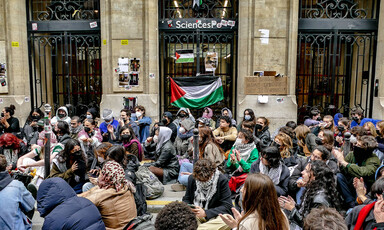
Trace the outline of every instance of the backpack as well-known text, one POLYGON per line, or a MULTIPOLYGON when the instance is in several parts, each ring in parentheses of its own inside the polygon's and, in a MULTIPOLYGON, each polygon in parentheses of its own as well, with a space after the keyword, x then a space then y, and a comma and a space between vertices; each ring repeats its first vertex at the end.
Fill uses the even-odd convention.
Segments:
POLYGON ((164 186, 163 185, 155 175, 145 166, 140 166, 137 172, 136 171, 137 180, 142 183, 146 189, 146 198, 149 199, 155 199, 159 197, 163 194, 164 190, 164 186))
POLYGON ((136 193, 135 191, 134 196, 137 212, 137 216, 141 216, 147 214, 147 210, 146 195, 146 188, 143 183, 137 183, 136 186, 136 193))
POLYGON ((127 224, 123 230, 155 230, 154 224, 152 222, 152 214, 147 214, 145 215, 139 216, 133 219, 127 224))
POLYGON ((136 183, 137 177, 135 173, 136 173, 140 165, 140 163, 138 159, 135 155, 129 154, 125 156, 127 157, 126 160, 127 160, 126 167, 124 171, 125 171, 125 178, 130 181, 135 185, 136 185, 136 183))

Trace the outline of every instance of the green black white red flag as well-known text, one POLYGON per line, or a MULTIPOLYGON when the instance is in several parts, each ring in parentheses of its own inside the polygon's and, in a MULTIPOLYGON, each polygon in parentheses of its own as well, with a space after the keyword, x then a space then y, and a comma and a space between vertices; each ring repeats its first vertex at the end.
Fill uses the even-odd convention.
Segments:
POLYGON ((203 76, 201 77, 186 77, 170 78, 171 86, 171 104, 179 108, 184 107, 192 109, 199 109, 216 103, 224 99, 223 91, 222 82, 220 77, 209 77, 203 76))

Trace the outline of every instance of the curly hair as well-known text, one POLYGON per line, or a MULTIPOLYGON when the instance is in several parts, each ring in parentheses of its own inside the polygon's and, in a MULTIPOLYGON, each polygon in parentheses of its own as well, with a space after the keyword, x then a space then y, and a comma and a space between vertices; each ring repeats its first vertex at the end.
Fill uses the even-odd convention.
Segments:
POLYGON ((333 208, 327 208, 321 207, 323 208, 313 208, 309 214, 308 214, 304 220, 304 225, 303 229, 306 230, 346 230, 348 229, 344 221, 344 219, 340 214, 338 211, 333 208))
POLYGON ((309 163, 310 170, 315 179, 308 184, 304 193, 301 198, 303 202, 302 201, 302 205, 304 205, 302 214, 305 215, 309 214, 311 210, 314 205, 314 199, 319 192, 323 191, 327 197, 329 201, 330 206, 335 209, 339 211, 340 209, 340 204, 339 195, 336 188, 336 184, 334 174, 333 172, 326 163, 322 161, 317 160, 309 163))
POLYGON ((193 171, 193 178, 199 181, 204 182, 208 181, 213 175, 214 174, 216 169, 215 164, 215 163, 208 159, 200 159, 194 164, 193 171))
POLYGON ((158 214, 156 218, 155 227, 156 230, 181 229, 186 230, 195 230, 198 226, 196 218, 190 207, 186 203, 182 202, 175 201, 165 206, 158 214))
POLYGON ((291 156, 290 148, 291 150, 293 143, 292 145, 292 140, 290 136, 284 133, 281 132, 276 135, 275 140, 278 139, 281 144, 282 149, 279 149, 280 153, 282 157, 283 158, 287 158, 291 156))

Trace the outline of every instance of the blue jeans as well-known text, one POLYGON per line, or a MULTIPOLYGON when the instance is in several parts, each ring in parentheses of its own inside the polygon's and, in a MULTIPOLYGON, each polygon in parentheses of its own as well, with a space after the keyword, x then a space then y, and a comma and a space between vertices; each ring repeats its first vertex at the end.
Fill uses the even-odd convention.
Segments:
POLYGON ((342 173, 338 173, 337 176, 337 183, 338 187, 342 194, 344 198, 346 203, 352 208, 355 206, 356 195, 356 191, 353 185, 352 181, 348 181, 348 180, 342 173))
POLYGON ((185 186, 187 186, 188 182, 188 179, 190 175, 181 175, 182 172, 187 172, 192 173, 193 171, 193 164, 188 162, 183 162, 185 163, 182 163, 180 168, 179 175, 178 179, 179 183, 185 186))
MULTIPOLYGON (((301 203, 301 198, 305 191, 305 187, 301 187, 299 190, 298 192, 297 190, 296 197, 296 201, 297 201, 296 203, 300 205, 301 203)), ((302 177, 298 178, 301 179, 302 179, 302 177)))

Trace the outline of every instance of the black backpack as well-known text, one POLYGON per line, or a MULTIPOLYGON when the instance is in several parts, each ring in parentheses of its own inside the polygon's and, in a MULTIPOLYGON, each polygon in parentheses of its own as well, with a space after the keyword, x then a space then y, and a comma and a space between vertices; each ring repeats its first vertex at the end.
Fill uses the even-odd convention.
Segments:
POLYGON ((147 214, 145 215, 139 216, 130 221, 123 230, 155 230, 154 224, 152 222, 152 214, 147 214))

